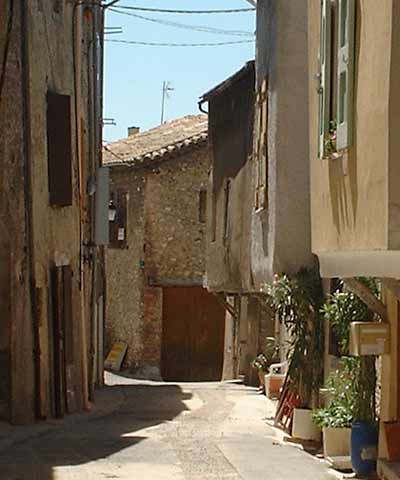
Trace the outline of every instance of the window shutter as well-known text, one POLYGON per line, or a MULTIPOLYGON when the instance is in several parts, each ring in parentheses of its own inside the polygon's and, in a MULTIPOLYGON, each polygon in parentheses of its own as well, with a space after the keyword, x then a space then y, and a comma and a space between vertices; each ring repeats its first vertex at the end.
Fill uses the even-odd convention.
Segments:
POLYGON ((263 209, 266 207, 268 174, 267 167, 267 121, 268 113, 267 109, 268 105, 267 90, 267 81, 265 78, 256 96, 255 123, 255 140, 254 151, 256 166, 256 176, 257 180, 256 187, 256 194, 255 203, 256 209, 263 209))
POLYGON ((353 98, 354 52, 355 30, 355 0, 339 0, 338 37, 338 67, 337 90, 337 149, 341 150, 350 146, 352 139, 352 132, 353 98))
POLYGON ((72 205, 72 148, 71 125, 71 100, 69 95, 62 95, 49 91, 47 94, 47 144, 49 197, 50 205, 59 207, 72 205))
POLYGON ((97 169, 96 203, 95 228, 95 241, 96 245, 109 245, 109 202, 110 198, 109 187, 109 167, 101 167, 97 169))
POLYGON ((319 158, 324 158, 325 154, 325 142, 329 135, 330 110, 331 88, 331 46, 332 12, 332 7, 331 0, 322 0, 321 5, 321 30, 320 43, 320 73, 319 106, 319 158))

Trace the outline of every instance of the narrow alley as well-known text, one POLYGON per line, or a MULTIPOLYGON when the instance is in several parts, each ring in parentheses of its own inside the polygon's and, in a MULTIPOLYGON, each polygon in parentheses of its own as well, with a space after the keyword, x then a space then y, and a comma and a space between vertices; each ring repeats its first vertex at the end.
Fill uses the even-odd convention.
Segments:
POLYGON ((108 402, 121 397, 120 405, 117 400, 115 411, 105 416, 64 424, 51 433, 43 434, 17 443, 0 452, 0 479, 5 480, 124 479, 157 480, 204 480, 209 479, 258 480, 263 478, 285 480, 304 478, 323 480, 333 478, 326 465, 295 446, 283 444, 273 428, 268 426, 265 420, 268 415, 266 398, 258 394, 256 390, 238 383, 194 383, 178 384, 131 380, 120 376, 107 374, 110 388, 113 392, 108 402))

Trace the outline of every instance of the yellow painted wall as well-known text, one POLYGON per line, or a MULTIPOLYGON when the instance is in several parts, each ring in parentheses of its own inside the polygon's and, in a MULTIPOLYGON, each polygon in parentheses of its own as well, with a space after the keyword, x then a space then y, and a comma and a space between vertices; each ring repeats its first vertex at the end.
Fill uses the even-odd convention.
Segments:
POLYGON ((319 71, 318 59, 320 39, 320 2, 309 0, 310 120, 311 201, 312 221, 312 248, 315 253, 325 252, 361 250, 380 250, 389 248, 388 203, 389 145, 389 98, 395 75, 391 76, 392 20, 392 0, 381 0, 378 8, 375 0, 357 0, 354 111, 354 142, 348 153, 339 159, 318 160, 318 82, 316 75, 319 71))

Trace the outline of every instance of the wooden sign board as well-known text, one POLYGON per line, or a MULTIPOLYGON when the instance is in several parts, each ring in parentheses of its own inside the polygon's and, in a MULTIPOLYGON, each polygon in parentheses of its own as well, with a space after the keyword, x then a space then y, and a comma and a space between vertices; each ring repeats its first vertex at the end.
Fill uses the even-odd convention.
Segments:
POLYGON ((112 348, 107 357, 104 364, 104 368, 116 371, 120 371, 123 360, 127 351, 127 344, 124 342, 117 342, 113 344, 112 348))

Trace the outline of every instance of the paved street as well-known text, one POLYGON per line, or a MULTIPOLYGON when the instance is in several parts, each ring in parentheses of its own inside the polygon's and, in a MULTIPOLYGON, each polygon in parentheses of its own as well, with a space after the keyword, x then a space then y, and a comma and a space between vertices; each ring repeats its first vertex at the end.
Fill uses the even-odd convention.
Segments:
POLYGON ((265 417, 269 415, 266 399, 254 389, 231 383, 167 384, 133 380, 108 374, 109 389, 119 393, 123 400, 114 412, 105 416, 77 422, 67 422, 66 426, 17 443, 0 451, 0 480, 89 480, 93 479, 148 480, 203 480, 207 479, 246 480, 290 480, 300 479, 327 480, 333 478, 325 464, 296 447, 282 444, 276 431, 265 423, 265 417))

